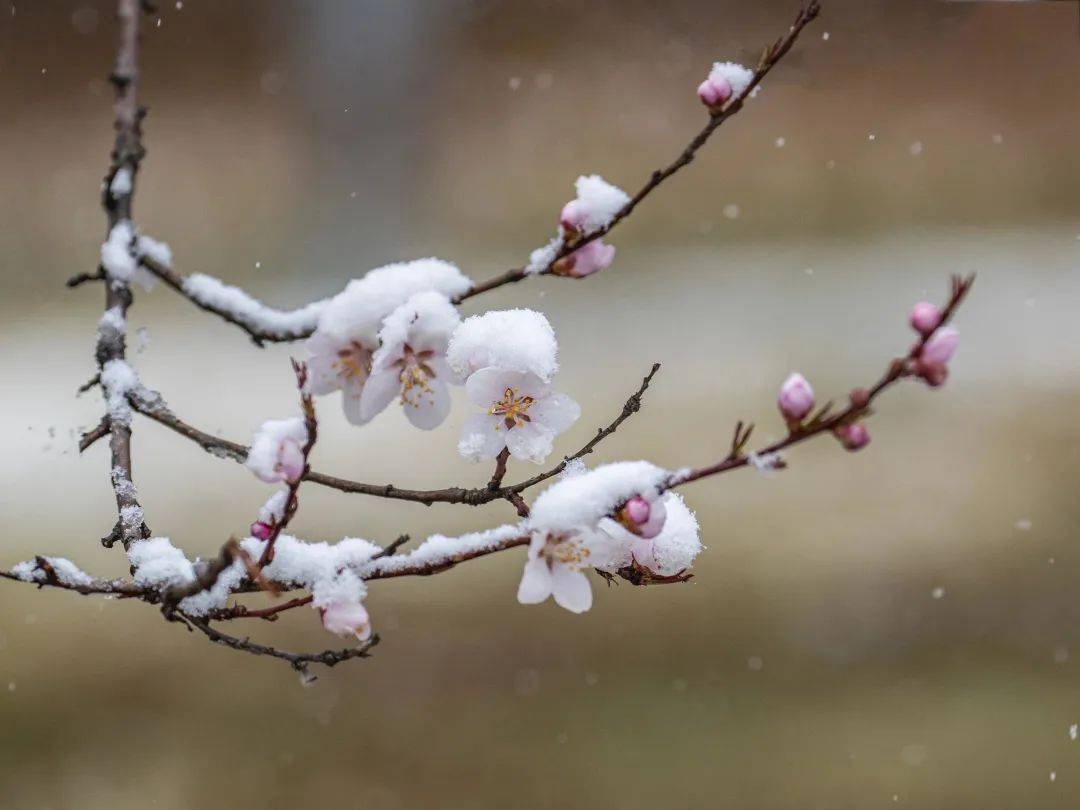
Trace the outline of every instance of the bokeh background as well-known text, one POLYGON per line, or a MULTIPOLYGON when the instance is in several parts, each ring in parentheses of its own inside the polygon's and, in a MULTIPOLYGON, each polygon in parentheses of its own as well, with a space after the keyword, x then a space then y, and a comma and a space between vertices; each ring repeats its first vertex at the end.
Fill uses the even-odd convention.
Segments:
MULTIPOLYGON (((1077 504, 1080 385, 1080 13, 1075 4, 826 0, 824 13, 743 113, 726 124, 693 165, 662 188, 616 234, 617 264, 589 281, 531 280, 466 303, 465 310, 530 305, 549 314, 561 341, 560 387, 583 403, 584 418, 557 446, 569 453, 612 417, 652 361, 665 364, 643 408, 592 461, 645 457, 673 467, 721 456, 735 419, 756 420, 761 439, 781 431, 773 402, 779 380, 798 368, 825 398, 870 381, 911 338, 904 320, 913 300, 943 297, 949 273, 978 271, 979 281, 959 320, 964 341, 945 390, 909 385, 882 400, 867 451, 849 456, 826 438, 790 453, 791 469, 771 478, 745 471, 686 489, 708 544, 691 585, 642 589, 597 587, 597 605, 584 617, 514 602, 522 556, 509 553, 425 580, 375 583, 368 602, 383 641, 374 658, 333 670, 306 688, 286 666, 216 648, 145 607, 0 583, 0 805, 9 810, 354 807, 375 810, 409 808, 1073 808, 1080 804, 1080 746, 1068 733, 1080 716, 1080 508, 1077 504)), ((609 0, 592 2, 187 0, 163 3, 145 26, 146 158, 135 203, 139 227, 173 246, 178 271, 213 273, 283 307, 311 301, 385 261, 438 254, 480 279, 515 265, 549 237, 576 175, 595 171, 631 190, 680 149, 704 119, 693 90, 715 58, 749 61, 790 23, 797 2, 609 0)), ((96 574, 124 574, 124 556, 97 543, 113 524, 104 444, 78 457, 76 435, 101 413, 97 395, 73 396, 92 372, 99 289, 64 290, 68 275, 93 268, 105 225, 96 197, 111 141, 110 68, 115 32, 109 3, 14 0, 0 8, 0 290, 0 563, 6 567, 36 553, 65 554, 96 574)), ((241 334, 163 288, 139 296, 131 315, 137 369, 188 421, 237 439, 294 407, 288 357, 301 347, 253 348, 241 334)), ((152 528, 192 553, 209 554, 249 524, 267 489, 238 467, 141 420, 135 424, 135 474, 152 528)), ((348 428, 334 401, 324 401, 316 467, 358 479, 421 486, 484 482, 489 472, 456 458, 456 435, 469 410, 459 392, 451 419, 427 436, 390 411, 364 430, 348 428)), ((314 539, 457 533, 511 520, 506 504, 477 509, 390 503, 306 487, 295 530, 314 539)), ((312 649, 333 644, 310 611, 297 611, 276 624, 246 628, 269 641, 312 649)))

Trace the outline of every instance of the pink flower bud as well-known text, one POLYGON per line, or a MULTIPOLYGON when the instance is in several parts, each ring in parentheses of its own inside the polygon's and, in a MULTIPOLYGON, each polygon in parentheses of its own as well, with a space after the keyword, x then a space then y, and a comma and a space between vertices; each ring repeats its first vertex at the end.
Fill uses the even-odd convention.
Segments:
POLYGON ((275 467, 285 481, 291 484, 299 480, 304 473, 305 461, 302 449, 299 444, 293 441, 286 441, 281 444, 279 452, 279 457, 275 467))
POLYGON ((615 247, 604 243, 599 239, 594 239, 556 263, 554 270, 558 275, 577 277, 585 277, 608 267, 614 259, 615 247))
POLYGON ((929 387, 936 388, 942 386, 946 381, 948 377, 948 368, 945 364, 922 361, 916 361, 915 368, 916 372, 926 383, 929 387))
POLYGON ((850 423, 836 428, 835 434, 845 449, 851 451, 856 451, 862 449, 870 443, 870 435, 865 426, 861 423, 850 423))
POLYGON ((815 399, 813 389, 804 377, 797 373, 793 373, 783 383, 780 390, 778 400, 778 406, 783 416, 790 422, 800 422, 814 409, 815 399))
POLYGON ((260 521, 256 521, 251 524, 249 531, 251 536, 260 540, 267 540, 270 536, 273 528, 267 523, 260 521))
POLYGON ((720 108, 725 102, 731 98, 733 91, 731 84, 727 79, 721 76, 711 76, 700 84, 697 90, 697 94, 703 103, 712 110, 720 108))
POLYGON ((366 641, 371 638, 372 632, 369 615, 361 602, 341 602, 332 604, 325 608, 320 608, 320 615, 324 629, 341 636, 354 635, 361 641, 366 641))
POLYGON ((950 327, 940 330, 933 334, 923 347, 919 359, 924 363, 946 365, 952 357, 958 345, 959 333, 955 328, 950 327))
POLYGON ((924 337, 931 334, 941 323, 942 312, 938 306, 926 301, 916 303, 911 311, 910 320, 911 326, 924 337))
POLYGON ((560 215, 560 223, 565 230, 570 234, 575 234, 580 233, 583 229, 588 217, 579 200, 575 199, 566 203, 563 208, 560 215))
POLYGON ((628 500, 616 516, 617 520, 631 532, 641 537, 649 539, 657 536, 663 528, 666 518, 666 509, 662 497, 650 501, 641 496, 634 496, 628 500))

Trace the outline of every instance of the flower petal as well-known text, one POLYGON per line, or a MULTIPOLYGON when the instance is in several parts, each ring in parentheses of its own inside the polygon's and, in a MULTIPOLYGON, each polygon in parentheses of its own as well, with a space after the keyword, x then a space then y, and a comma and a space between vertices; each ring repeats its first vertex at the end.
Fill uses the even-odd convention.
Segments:
POLYGON ((402 405, 406 416, 413 425, 424 430, 432 430, 439 426, 449 414, 451 406, 451 400, 447 386, 438 379, 430 379, 429 384, 431 389, 430 393, 414 390, 410 396, 415 402, 403 401, 402 405))
POLYGON ((549 387, 536 374, 511 371, 496 367, 486 367, 471 374, 466 381, 465 385, 467 397, 475 404, 485 408, 490 408, 492 404, 501 401, 504 397, 507 388, 513 389, 517 396, 530 396, 537 400, 548 395, 549 387))
POLYGON ((342 388, 342 403, 345 416, 350 423, 358 426, 364 424, 369 420, 363 416, 361 405, 364 383, 354 380, 348 380, 342 388))
POLYGON ((545 425, 536 422, 532 422, 512 428, 506 432, 505 443, 514 457, 523 460, 539 464, 543 462, 552 449, 555 432, 545 425))
POLYGON ((500 421, 498 417, 494 417, 487 414, 477 414, 465 422, 458 445, 459 454, 472 461, 495 458, 505 445, 507 433, 505 429, 499 430, 500 421))
POLYGON ((531 417, 549 427, 556 433, 560 433, 566 430, 577 421, 581 414, 581 409, 576 401, 563 394, 552 392, 551 394, 536 401, 531 407, 528 412, 531 417))
POLYGON ((387 369, 374 372, 367 380, 363 387, 358 401, 359 415, 364 422, 369 421, 386 408, 401 390, 400 373, 394 369, 387 369))
POLYGON ((546 600, 552 594, 553 579, 552 572, 545 560, 541 559, 533 559, 526 562, 517 595, 518 601, 523 604, 537 604, 546 600))
POLYGON ((551 573, 551 592, 557 604, 574 613, 582 613, 590 609, 592 602, 592 593, 590 584, 584 571, 566 565, 556 564, 551 573))

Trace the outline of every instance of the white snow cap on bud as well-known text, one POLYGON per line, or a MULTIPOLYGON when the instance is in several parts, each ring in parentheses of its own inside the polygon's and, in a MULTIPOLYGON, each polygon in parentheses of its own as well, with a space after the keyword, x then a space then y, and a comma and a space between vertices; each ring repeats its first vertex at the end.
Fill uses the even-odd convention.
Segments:
POLYGON ((658 502, 665 515, 662 527, 654 537, 638 536, 627 538, 609 524, 603 524, 604 532, 613 538, 609 543, 593 542, 593 564, 597 569, 613 572, 634 562, 660 576, 671 576, 682 572, 691 567, 696 557, 702 549, 699 537, 699 527, 694 513, 688 508, 680 495, 674 492, 665 492, 658 502))
POLYGON ((785 380, 780 389, 778 400, 778 406, 783 416, 790 421, 799 422, 809 414, 815 405, 815 396, 812 388, 808 382, 801 374, 793 373, 785 380))
POLYGON ((577 197, 565 205, 560 215, 560 224, 568 231, 587 236, 608 226, 621 209, 630 201, 629 195, 621 189, 609 183, 599 175, 580 176, 576 182, 577 197))
POLYGON ((308 432, 303 418, 295 417, 286 419, 265 421, 255 435, 245 465, 261 480, 267 483, 296 482, 303 473, 305 464, 303 450, 308 440, 308 432))
POLYGON ((698 91, 699 98, 710 108, 717 109, 721 107, 730 100, 741 96, 754 78, 753 71, 739 64, 731 62, 716 62, 713 66, 706 80, 699 86, 698 91))
POLYGON ((464 379, 479 369, 493 366, 509 371, 532 374, 545 383, 549 382, 557 370, 557 343, 553 329, 544 315, 529 309, 493 311, 467 318, 453 331, 447 352, 447 359, 452 369, 464 379))

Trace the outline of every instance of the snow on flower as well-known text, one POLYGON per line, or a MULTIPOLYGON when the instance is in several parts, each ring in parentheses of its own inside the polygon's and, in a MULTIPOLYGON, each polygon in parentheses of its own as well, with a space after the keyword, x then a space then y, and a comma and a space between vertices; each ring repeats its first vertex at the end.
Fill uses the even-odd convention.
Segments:
POLYGON ((461 383, 447 363, 445 357, 450 335, 460 322, 458 312, 444 295, 430 290, 414 295, 387 317, 379 334, 380 346, 371 358, 371 371, 359 398, 359 419, 365 423, 383 410, 397 395, 408 420, 418 428, 432 430, 444 421, 450 410, 450 399, 447 383, 461 383))
POLYGON ((245 464, 259 479, 267 483, 296 482, 303 474, 305 465, 304 448, 308 440, 308 432, 303 417, 293 417, 288 419, 266 421, 255 434, 245 464))
POLYGON ((696 519, 677 493, 662 491, 671 474, 647 461, 608 464, 557 482, 540 494, 533 505, 527 526, 546 538, 555 538, 559 542, 573 542, 589 553, 579 555, 593 567, 611 573, 635 563, 663 577, 678 574, 690 566, 701 549, 696 519))
POLYGON ((315 583, 312 590, 312 606, 319 611, 323 626, 328 631, 342 636, 353 635, 362 642, 371 639, 372 631, 369 615, 362 602, 366 595, 366 587, 361 579, 350 570, 343 570, 330 577, 322 578, 315 583))
POLYGON ((741 97, 753 79, 755 73, 744 66, 731 62, 717 63, 713 66, 706 80, 699 86, 698 91, 699 99, 714 111, 724 106, 729 100, 741 97))
POLYGON ((473 461, 495 458, 505 446, 516 459, 541 463, 552 450, 554 437, 569 428, 580 417, 580 408, 574 400, 553 390, 538 375, 488 366, 470 375, 465 386, 470 401, 484 408, 484 412, 469 419, 464 426, 459 444, 459 453, 473 461))
POLYGON ((616 216, 630 201, 629 195, 621 189, 609 183, 596 174, 579 177, 575 183, 577 196, 563 207, 560 217, 560 225, 569 233, 582 236, 588 236, 609 226, 616 216))
POLYGON ((360 400, 370 375, 384 320, 417 293, 432 291, 451 299, 469 289, 472 283, 455 265, 438 259, 431 258, 393 264, 372 270, 360 279, 351 282, 321 309, 315 330, 305 345, 311 355, 308 365, 310 378, 309 389, 314 395, 325 395, 337 390, 342 390, 344 414, 354 424, 365 423, 360 400))
POLYGON ((480 369, 493 366, 510 371, 532 374, 548 383, 558 369, 557 356, 557 344, 554 332, 545 315, 527 308, 501 311, 492 311, 465 319, 453 332, 447 352, 447 360, 456 373, 465 378, 480 369))

